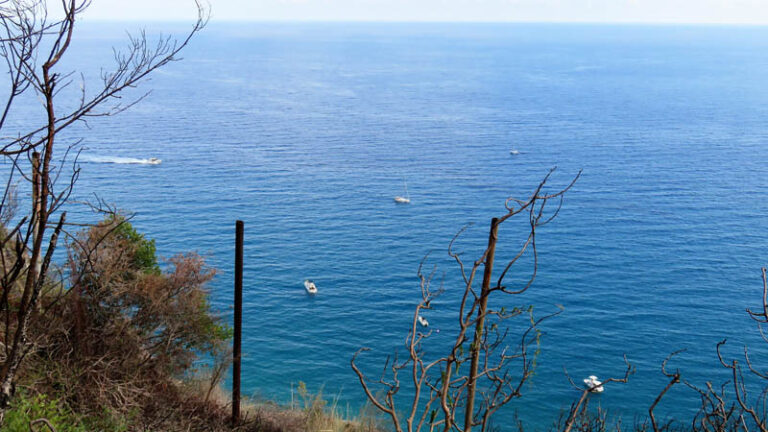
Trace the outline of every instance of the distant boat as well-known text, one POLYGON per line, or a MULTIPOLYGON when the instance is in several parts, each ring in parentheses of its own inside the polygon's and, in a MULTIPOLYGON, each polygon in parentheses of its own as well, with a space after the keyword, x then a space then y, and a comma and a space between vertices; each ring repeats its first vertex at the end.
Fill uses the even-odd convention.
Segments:
POLYGON ((424 327, 428 327, 429 326, 429 322, 423 316, 419 315, 418 315, 417 319, 420 325, 424 327))
POLYGON ((511 151, 510 149, 510 154, 513 155, 519 155, 520 153, 520 151, 516 149, 512 149, 511 151))
POLYGON ((602 386, 602 382, 598 380, 597 376, 592 375, 587 378, 583 380, 589 391, 594 392, 604 392, 604 387, 602 386))
POLYGON ((395 202, 401 204, 408 204, 410 203, 410 199, 409 194, 407 188, 407 183, 405 179, 404 178, 404 183, 405 197, 400 196, 396 196, 394 199, 395 202))
POLYGON ((86 156, 78 160, 81 162, 88 163, 98 163, 121 164, 155 165, 161 164, 162 160, 154 157, 145 159, 143 158, 137 158, 113 156, 86 156))
POLYGON ((304 281, 304 284, 305 288, 309 294, 315 294, 319 291, 318 290, 315 284, 312 280, 308 279, 304 281))

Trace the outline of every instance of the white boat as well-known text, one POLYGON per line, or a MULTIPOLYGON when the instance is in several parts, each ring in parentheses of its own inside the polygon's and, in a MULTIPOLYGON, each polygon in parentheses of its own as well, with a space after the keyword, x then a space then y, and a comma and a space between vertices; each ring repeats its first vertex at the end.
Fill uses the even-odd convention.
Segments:
POLYGON ((587 378, 583 380, 584 383, 591 392, 603 392, 605 387, 601 386, 602 382, 598 380, 597 376, 592 375, 587 378))
POLYGON ((163 161, 160 159, 152 157, 147 160, 147 163, 150 164, 154 165, 158 165, 163 161))
POLYGON ((308 279, 304 281, 304 284, 305 288, 309 294, 315 294, 319 291, 318 290, 315 284, 312 280, 308 279))
POLYGON ((510 150, 510 154, 513 155, 518 155, 520 154, 519 150, 515 149, 511 149, 513 150, 510 150))
POLYGON ((405 197, 401 196, 396 196, 394 199, 395 202, 401 204, 408 204, 410 203, 410 199, 409 194, 407 188, 407 183, 404 178, 404 183, 405 197))
POLYGON ((424 327, 428 327, 429 326, 429 322, 423 316, 419 315, 418 315, 417 319, 420 325, 424 327))

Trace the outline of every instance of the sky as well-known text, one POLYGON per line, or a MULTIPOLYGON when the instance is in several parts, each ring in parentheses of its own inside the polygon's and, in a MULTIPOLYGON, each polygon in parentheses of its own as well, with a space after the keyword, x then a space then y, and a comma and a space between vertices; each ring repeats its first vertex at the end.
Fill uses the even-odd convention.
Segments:
MULTIPOLYGON (((662 23, 763 24, 768 24, 768 0, 209 0, 214 21, 445 21, 540 22, 662 23)), ((91 7, 82 17, 87 20, 133 20, 184 21, 194 19, 194 0, 93 0, 91 7)))

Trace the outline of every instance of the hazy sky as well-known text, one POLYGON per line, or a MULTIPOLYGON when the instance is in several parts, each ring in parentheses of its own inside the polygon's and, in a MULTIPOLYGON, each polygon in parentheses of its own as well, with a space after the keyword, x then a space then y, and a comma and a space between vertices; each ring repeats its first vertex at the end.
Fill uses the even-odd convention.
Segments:
MULTIPOLYGON (((670 23, 727 23, 768 24, 768 0, 209 0, 212 7, 214 20, 290 20, 357 21, 513 21, 556 22, 647 22, 670 23)), ((192 0, 94 0, 90 10, 84 15, 84 19, 133 20, 192 20, 194 8, 192 0)))

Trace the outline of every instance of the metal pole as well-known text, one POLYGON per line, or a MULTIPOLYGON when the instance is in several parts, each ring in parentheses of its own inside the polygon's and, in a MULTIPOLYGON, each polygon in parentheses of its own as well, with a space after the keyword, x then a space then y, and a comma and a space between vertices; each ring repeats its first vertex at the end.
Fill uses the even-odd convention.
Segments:
POLYGON ((236 225, 235 277, 234 316, 233 368, 232 401, 232 420, 233 424, 238 424, 240 420, 240 400, 241 378, 241 343, 242 321, 242 291, 243 269, 243 249, 244 227, 243 221, 237 220, 236 225))

